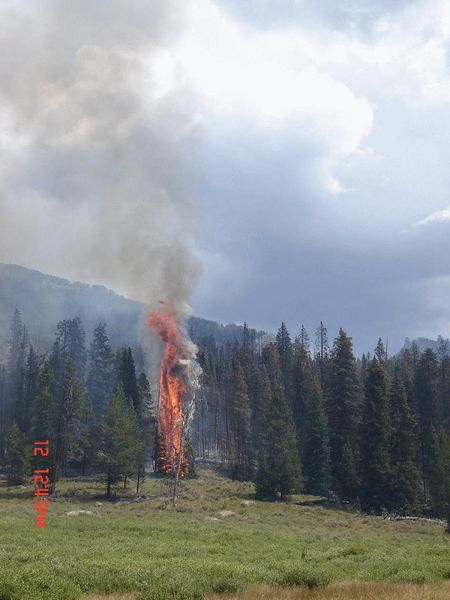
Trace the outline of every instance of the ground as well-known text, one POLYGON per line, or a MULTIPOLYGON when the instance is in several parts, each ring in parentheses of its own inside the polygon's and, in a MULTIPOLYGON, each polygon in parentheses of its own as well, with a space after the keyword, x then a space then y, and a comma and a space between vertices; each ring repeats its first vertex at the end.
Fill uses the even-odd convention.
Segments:
POLYGON ((33 528, 32 487, 8 488, 4 482, 0 486, 0 600, 28 598, 32 600, 99 599, 111 594, 110 600, 171 599, 192 600, 204 597, 249 600, 301 599, 328 600, 362 599, 439 600, 450 596, 450 538, 440 523, 413 521, 394 521, 321 507, 255 502, 253 484, 232 482, 211 470, 200 470, 198 478, 183 482, 178 510, 174 511, 164 496, 168 491, 164 480, 148 477, 143 488, 149 500, 132 502, 131 491, 115 490, 126 501, 108 502, 103 497, 104 483, 94 478, 68 480, 60 483, 60 497, 50 503, 47 529, 33 528), (80 510, 90 512, 71 515, 66 513, 80 510))

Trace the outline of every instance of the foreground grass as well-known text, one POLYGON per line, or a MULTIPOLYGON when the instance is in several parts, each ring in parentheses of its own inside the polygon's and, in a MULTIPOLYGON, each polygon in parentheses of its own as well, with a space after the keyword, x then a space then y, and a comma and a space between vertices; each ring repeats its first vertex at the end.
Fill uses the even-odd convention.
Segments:
POLYGON ((450 596, 450 582, 427 584, 406 584, 378 582, 359 582, 351 581, 333 584, 323 589, 293 588, 283 588, 271 586, 253 586, 244 592, 234 595, 213 596, 210 600, 447 600, 450 596))
MULTIPOLYGON (((324 588, 291 588, 265 585, 251 586, 243 591, 233 595, 225 594, 209 596, 208 600, 447 600, 450 596, 450 582, 427 584, 407 584, 380 582, 363 582, 351 581, 332 584, 324 588)), ((96 595, 85 596, 82 600, 135 600, 135 596, 130 594, 110 595, 106 596, 96 595)))
MULTIPOLYGON (((92 594, 132 593, 136 599, 163 600, 173 598, 193 600, 219 593, 242 599, 305 598, 371 598, 371 596, 341 595, 352 591, 331 586, 316 590, 296 589, 296 586, 321 588, 331 581, 355 580, 423 583, 448 580, 450 576, 450 540, 439 524, 420 522, 389 522, 378 518, 320 508, 253 502, 253 485, 233 483, 208 471, 202 471, 199 478, 184 483, 178 512, 173 511, 164 499, 164 483, 155 479, 146 480, 144 492, 153 498, 143 503, 109 503, 100 498, 105 488, 94 481, 68 481, 61 485, 62 498, 51 503, 47 529, 34 529, 31 488, 20 490, 0 487, 0 600, 36 599, 69 600, 92 594), (92 511, 92 515, 67 516, 67 511, 78 509, 92 511), (275 585, 289 586, 290 591, 277 596, 275 585), (256 584, 263 585, 237 596, 238 592, 256 584)), ((416 598, 440 598, 445 596, 427 595, 416 598)), ((431 593, 440 593, 440 588, 429 587, 431 593)), ((374 596, 387 599, 394 596, 374 596)), ((424 593, 428 588, 418 586, 424 593)))

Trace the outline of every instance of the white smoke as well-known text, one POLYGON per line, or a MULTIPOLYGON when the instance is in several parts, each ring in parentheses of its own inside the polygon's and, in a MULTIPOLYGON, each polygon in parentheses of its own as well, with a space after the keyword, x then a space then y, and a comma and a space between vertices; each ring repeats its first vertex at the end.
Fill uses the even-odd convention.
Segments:
POLYGON ((183 313, 198 272, 198 265, 189 250, 194 229, 193 210, 185 189, 186 172, 183 159, 187 147, 191 147, 196 134, 193 98, 174 68, 169 86, 165 79, 171 72, 160 67, 172 59, 164 44, 166 37, 176 37, 182 10, 181 4, 170 0, 95 0, 45 0, 20 3, 2 3, 0 45, 0 261, 12 262, 81 280, 102 283, 149 304, 163 298, 183 313))

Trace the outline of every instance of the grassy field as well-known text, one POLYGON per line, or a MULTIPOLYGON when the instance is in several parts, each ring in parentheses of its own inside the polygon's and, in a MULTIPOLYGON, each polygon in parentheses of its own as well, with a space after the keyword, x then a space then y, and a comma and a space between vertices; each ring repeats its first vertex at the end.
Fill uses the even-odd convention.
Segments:
POLYGON ((60 486, 62 497, 50 504, 47 529, 33 528, 32 488, 20 489, 0 485, 0 600, 29 598, 55 600, 115 594, 122 598, 164 600, 172 598, 190 600, 206 597, 253 600, 295 599, 338 600, 366 598, 439 600, 450 596, 450 540, 439 523, 391 521, 347 512, 275 503, 253 502, 253 485, 232 482, 208 470, 202 470, 197 479, 184 482, 178 511, 174 511, 163 497, 167 491, 164 481, 153 479, 146 480, 144 493, 152 497, 144 502, 107 502, 101 497, 105 487, 95 480, 65 481, 60 486), (66 512, 82 509, 93 513, 70 516, 66 512))

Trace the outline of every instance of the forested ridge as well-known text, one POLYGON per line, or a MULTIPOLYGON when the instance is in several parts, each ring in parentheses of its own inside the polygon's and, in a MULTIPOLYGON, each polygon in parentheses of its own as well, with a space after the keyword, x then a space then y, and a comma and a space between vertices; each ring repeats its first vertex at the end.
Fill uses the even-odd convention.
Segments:
MULTIPOLYGON (((195 457, 222 465, 234 480, 254 481, 259 499, 284 500, 297 491, 323 496, 334 502, 351 503, 365 511, 449 517, 450 473, 450 359, 444 339, 436 352, 430 349, 420 352, 416 344, 395 356, 389 356, 380 338, 373 353, 355 359, 351 339, 342 329, 330 344, 325 325, 320 323, 312 342, 303 326, 294 339, 282 323, 274 342, 263 344, 259 335, 244 324, 241 341, 218 343, 212 336, 197 338, 191 329, 203 372, 192 435, 195 457)), ((33 441, 49 439, 51 450, 50 461, 53 492, 57 491, 57 479, 68 474, 97 474, 104 479, 106 494, 111 495, 113 485, 131 478, 139 494, 144 476, 156 466, 156 430, 155 405, 139 349, 111 346, 106 323, 98 323, 87 345, 83 324, 77 316, 57 323, 53 348, 47 353, 37 353, 30 341, 20 313, 17 309, 12 319, 6 363, 0 366, 0 465, 10 484, 18 485, 27 480, 32 471, 31 452, 33 441)))
POLYGON ((259 498, 286 498, 294 489, 358 505, 365 511, 379 513, 387 511, 403 514, 424 514, 449 518, 450 472, 450 361, 447 342, 442 340, 437 352, 427 349, 421 353, 416 344, 397 355, 389 357, 380 338, 373 353, 355 359, 350 337, 341 329, 335 339, 329 344, 326 327, 321 322, 311 343, 304 326, 293 340, 283 323, 276 336, 276 341, 261 348, 254 331, 245 326, 241 343, 217 345, 212 337, 194 340, 199 348, 199 358, 204 374, 203 397, 197 412, 195 439, 197 456, 217 460, 228 466, 234 479, 254 479, 259 498))

